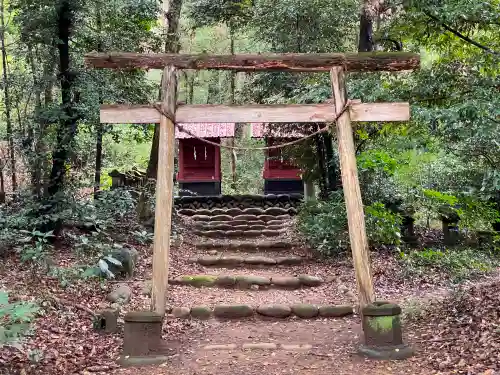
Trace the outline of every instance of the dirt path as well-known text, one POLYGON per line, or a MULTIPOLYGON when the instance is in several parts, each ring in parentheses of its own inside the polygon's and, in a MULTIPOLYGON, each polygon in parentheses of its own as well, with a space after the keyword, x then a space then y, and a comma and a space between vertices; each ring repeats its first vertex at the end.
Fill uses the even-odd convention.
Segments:
POLYGON ((360 341, 360 328, 359 321, 353 317, 334 320, 318 320, 314 321, 296 320, 275 322, 257 321, 252 320, 235 322, 212 322, 196 336, 186 341, 178 348, 178 352, 167 364, 139 369, 119 369, 114 373, 118 375, 145 375, 174 374, 186 375, 205 374, 215 375, 292 374, 318 375, 328 373, 343 375, 364 374, 431 374, 432 370, 419 367, 421 360, 418 356, 406 361, 374 361, 365 359, 357 354, 356 347, 360 341))
MULTIPOLYGON (((361 341, 360 319, 354 315, 349 317, 324 319, 320 318, 309 320, 292 317, 278 320, 261 317, 224 321, 213 319, 195 323, 191 331, 175 343, 175 354, 166 364, 139 369, 117 369, 115 375, 145 375, 174 374, 178 375, 211 374, 223 375, 284 374, 304 374, 316 375, 328 373, 339 374, 431 374, 431 369, 420 369, 418 356, 403 362, 384 362, 367 360, 357 354, 356 347, 361 341)), ((250 275, 273 279, 277 276, 295 276, 307 274, 319 277, 325 282, 315 288, 283 289, 251 288, 196 288, 184 285, 170 286, 168 299, 170 306, 204 305, 211 307, 221 304, 247 304, 251 306, 277 303, 289 305, 300 303, 329 304, 353 304, 355 288, 354 273, 346 274, 346 264, 315 262, 305 256, 301 264, 289 265, 246 266, 241 264, 236 266, 213 265, 209 267, 191 262, 195 259, 209 254, 216 257, 236 257, 243 258, 251 256, 275 258, 279 256, 304 255, 304 251, 300 246, 265 252, 246 247, 245 243, 258 243, 262 238, 231 238, 205 239, 202 232, 200 237, 190 236, 187 241, 196 244, 203 243, 203 249, 196 245, 171 254, 176 268, 171 271, 175 276, 186 275, 250 275), (225 250, 219 243, 230 244, 234 241, 244 242, 240 249, 225 250), (214 249, 210 249, 210 243, 214 243, 214 249)), ((402 296, 398 287, 382 292, 384 298, 407 297, 411 291, 402 296)), ((278 237, 265 237, 266 243, 289 240, 293 235, 281 233, 278 237)), ((282 227, 291 227, 291 220, 282 220, 282 227)))

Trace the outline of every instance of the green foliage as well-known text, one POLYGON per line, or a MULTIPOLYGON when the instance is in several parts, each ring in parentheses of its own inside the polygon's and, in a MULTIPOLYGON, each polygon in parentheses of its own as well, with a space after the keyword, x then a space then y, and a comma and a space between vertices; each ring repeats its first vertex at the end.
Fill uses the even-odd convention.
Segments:
POLYGON ((395 173, 397 166, 397 160, 391 157, 387 152, 379 150, 369 150, 359 155, 357 159, 357 164, 360 172, 373 172, 380 171, 384 172, 387 176, 391 176, 395 173))
POLYGON ((349 243, 347 225, 347 219, 344 202, 340 194, 336 194, 326 201, 308 202, 304 203, 300 210, 298 218, 299 229, 303 234, 306 240, 321 254, 325 256, 332 256, 344 251, 347 249, 349 243))
POLYGON ((154 238, 154 233, 149 232, 145 230, 141 230, 143 231, 136 231, 132 232, 132 234, 137 242, 143 245, 148 245, 152 243, 154 238))
MULTIPOLYGON (((349 244, 348 224, 344 200, 341 192, 337 192, 326 201, 305 202, 301 208, 298 219, 299 229, 310 244, 320 253, 325 256, 331 256, 344 251, 348 248, 349 244)), ((400 244, 401 228, 402 219, 399 214, 391 212, 382 203, 378 202, 365 208, 367 237, 372 245, 396 245, 400 244)))
POLYGON ((476 249, 465 248, 463 249, 447 250, 435 249, 427 249, 420 251, 412 251, 408 253, 400 252, 400 260, 408 276, 416 275, 423 276, 433 273, 443 273, 449 276, 453 281, 457 282, 474 277, 486 274, 499 265, 499 258, 487 253, 476 249))
POLYGON ((245 25, 251 19, 253 2, 252 0, 192 0, 188 3, 187 10, 187 14, 194 24, 195 27, 198 27, 214 25, 221 23, 230 24, 232 27, 239 28, 245 25))
POLYGON ((16 345, 22 337, 27 333, 30 327, 29 323, 31 322, 39 308, 34 303, 18 302, 9 302, 8 292, 0 290, 0 348, 6 345, 16 345))
POLYGON ((402 218, 400 214, 394 213, 388 210, 385 205, 379 202, 365 207, 366 221, 366 228, 369 239, 375 244, 398 245, 401 243, 401 232, 402 218))
MULTIPOLYGON (((227 149, 222 149, 221 154, 222 184, 223 194, 259 194, 262 192, 264 183, 262 175, 264 160, 264 151, 239 151, 235 152, 236 164, 236 181, 233 182, 231 160, 231 151, 227 149)), ((263 141, 245 136, 235 140, 235 146, 244 147, 260 147, 264 146, 263 141)))
POLYGON ((18 231, 26 236, 19 239, 19 242, 25 244, 23 246, 18 248, 17 250, 20 256, 22 262, 30 262, 35 264, 39 267, 44 267, 46 268, 51 265, 47 264, 49 251, 51 247, 49 238, 54 237, 52 231, 44 233, 36 230, 31 231, 23 230, 18 231))

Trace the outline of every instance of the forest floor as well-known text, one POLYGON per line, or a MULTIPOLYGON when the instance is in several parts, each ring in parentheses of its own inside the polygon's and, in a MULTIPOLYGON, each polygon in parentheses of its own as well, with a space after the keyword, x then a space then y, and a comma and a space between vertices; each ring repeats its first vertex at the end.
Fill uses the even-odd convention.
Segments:
MULTIPOLYGON (((235 321, 177 319, 170 316, 164 321, 163 334, 171 350, 168 361, 162 365, 143 368, 118 368, 115 361, 120 354, 123 340, 122 333, 105 335, 94 331, 92 325, 92 312, 110 306, 105 297, 119 283, 72 279, 63 287, 59 278, 34 273, 14 255, 4 259, 0 267, 0 289, 8 289, 16 300, 41 300, 42 314, 35 320, 33 333, 19 348, 4 348, 0 350, 0 374, 57 374, 174 375, 302 374, 317 375, 326 373, 343 374, 500 374, 500 279, 497 272, 457 287, 450 284, 447 275, 407 278, 393 253, 381 251, 371 253, 374 280, 377 299, 394 301, 403 305, 405 339, 416 351, 415 357, 402 361, 375 361, 366 359, 357 354, 356 349, 362 338, 358 315, 334 319, 295 319, 271 320, 252 318, 235 321), (259 344, 257 348, 249 349, 247 344, 259 344)), ((253 269, 239 269, 209 268, 187 262, 194 255, 214 254, 213 250, 201 250, 190 245, 196 239, 190 234, 188 240, 171 248, 171 276, 202 274, 250 274, 260 276, 295 276, 305 274, 322 277, 327 282, 319 287, 293 290, 244 290, 205 288, 175 285, 168 287, 168 306, 215 305, 225 303, 256 305, 274 303, 353 304, 356 300, 356 287, 353 268, 349 260, 318 261, 314 259, 299 265, 253 269)), ((123 282, 132 289, 132 300, 121 309, 121 320, 127 311, 148 309, 150 299, 144 290, 152 271, 151 247, 135 244, 141 255, 134 278, 123 282)), ((65 244, 61 244, 52 256, 56 265, 70 269, 81 261, 65 244)), ((298 246, 286 252, 307 257, 309 251, 298 246)))

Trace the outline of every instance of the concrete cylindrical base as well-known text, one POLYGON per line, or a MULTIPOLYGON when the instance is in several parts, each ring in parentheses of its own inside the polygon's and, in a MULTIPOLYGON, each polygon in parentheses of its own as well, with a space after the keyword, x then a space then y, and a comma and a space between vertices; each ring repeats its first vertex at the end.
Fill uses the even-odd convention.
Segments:
POLYGON ((138 357, 152 355, 159 353, 162 347, 162 328, 163 316, 151 311, 139 311, 135 312, 129 312, 125 317, 123 356, 138 357))
POLYGON ((403 359, 411 356, 413 352, 408 346, 403 344, 401 320, 400 318, 401 308, 397 305, 385 302, 375 302, 372 304, 364 307, 362 312, 363 316, 362 324, 364 333, 364 344, 360 347, 359 352, 372 358, 381 359, 403 359))

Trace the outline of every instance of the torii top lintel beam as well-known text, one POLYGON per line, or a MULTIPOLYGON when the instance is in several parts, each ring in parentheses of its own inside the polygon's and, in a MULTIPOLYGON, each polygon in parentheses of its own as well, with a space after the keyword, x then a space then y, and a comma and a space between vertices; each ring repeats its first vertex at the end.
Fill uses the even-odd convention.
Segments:
POLYGON ((194 69, 198 70, 209 69, 247 71, 282 71, 305 72, 326 72, 335 66, 342 66, 348 71, 366 72, 371 71, 397 71, 418 69, 420 65, 420 55, 411 53, 395 52, 338 53, 308 54, 244 54, 234 55, 188 54, 146 54, 122 52, 104 53, 91 52, 85 55, 85 62, 87 66, 97 68, 126 69, 140 68, 147 69, 162 69, 168 65, 172 65, 179 69, 194 69))

